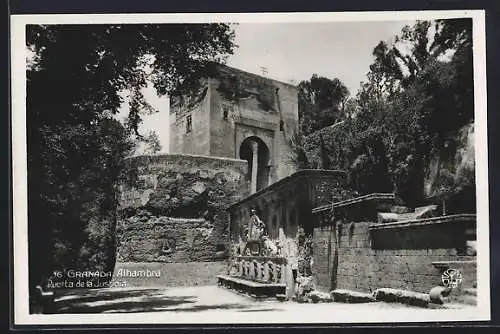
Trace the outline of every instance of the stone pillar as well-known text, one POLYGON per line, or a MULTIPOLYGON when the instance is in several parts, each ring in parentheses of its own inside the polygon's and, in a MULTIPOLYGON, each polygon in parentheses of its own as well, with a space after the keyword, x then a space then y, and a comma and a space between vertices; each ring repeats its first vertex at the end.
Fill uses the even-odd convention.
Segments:
POLYGON ((288 265, 283 266, 285 271, 281 274, 284 275, 284 281, 286 285, 286 295, 289 300, 291 300, 295 293, 295 282, 293 278, 292 266, 288 265))
POLYGON ((255 193, 257 190, 257 179, 258 159, 258 143, 254 141, 253 140, 250 144, 252 149, 252 165, 251 186, 251 194, 255 193))

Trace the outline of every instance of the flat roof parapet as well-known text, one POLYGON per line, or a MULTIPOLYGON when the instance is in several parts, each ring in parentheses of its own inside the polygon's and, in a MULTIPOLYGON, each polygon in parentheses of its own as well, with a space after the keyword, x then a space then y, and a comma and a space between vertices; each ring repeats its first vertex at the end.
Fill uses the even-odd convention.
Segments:
POLYGON ((129 161, 133 161, 140 160, 138 161, 159 162, 170 161, 178 159, 187 158, 192 158, 200 160, 207 160, 232 162, 248 164, 246 160, 232 158, 213 156, 196 155, 192 154, 178 153, 164 153, 162 154, 149 154, 132 156, 125 159, 129 161))
POLYGON ((333 178, 335 176, 340 177, 345 180, 347 179, 347 172, 342 170, 333 170, 311 169, 304 169, 296 172, 291 175, 284 178, 268 186, 233 204, 228 208, 230 209, 259 197, 264 194, 273 191, 275 191, 302 178, 327 177, 333 178))
POLYGON ((409 227, 430 225, 451 223, 476 222, 476 214, 457 214, 455 215, 451 215, 432 217, 428 218, 414 219, 402 221, 386 223, 379 223, 370 225, 369 228, 371 230, 378 230, 389 229, 404 228, 409 227))
POLYGON ((259 80, 263 80, 265 81, 277 83, 295 89, 297 89, 297 85, 282 81, 269 77, 264 76, 237 68, 229 66, 228 65, 215 62, 213 62, 218 72, 222 72, 229 73, 240 76, 251 77, 256 78, 259 80))
POLYGON ((334 203, 321 206, 313 209, 312 212, 314 214, 324 211, 339 208, 345 208, 365 202, 390 201, 394 201, 396 196, 392 193, 372 193, 365 195, 345 200, 334 203))
POLYGON ((465 260, 459 261, 461 260, 455 261, 451 260, 449 261, 438 261, 432 262, 433 266, 444 271, 450 268, 457 268, 469 266, 474 266, 474 268, 477 264, 477 260, 465 260))

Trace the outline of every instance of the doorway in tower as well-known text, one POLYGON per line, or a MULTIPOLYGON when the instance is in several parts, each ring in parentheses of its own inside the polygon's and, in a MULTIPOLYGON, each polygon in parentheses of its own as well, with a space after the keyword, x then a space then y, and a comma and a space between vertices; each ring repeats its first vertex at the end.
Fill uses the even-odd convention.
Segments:
POLYGON ((269 185, 269 168, 270 170, 269 161, 269 150, 266 144, 259 138, 255 136, 245 138, 240 147, 240 159, 248 161, 248 168, 247 179, 251 184, 251 193, 258 191, 269 185))

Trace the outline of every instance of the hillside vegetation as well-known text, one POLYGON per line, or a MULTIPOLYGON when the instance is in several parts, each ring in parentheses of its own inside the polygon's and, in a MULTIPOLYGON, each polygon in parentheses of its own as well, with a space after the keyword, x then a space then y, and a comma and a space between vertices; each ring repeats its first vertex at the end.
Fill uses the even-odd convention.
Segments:
POLYGON ((432 202, 440 203, 444 212, 475 212, 474 143, 474 107, 472 45, 472 22, 469 18, 434 22, 420 21, 413 26, 406 26, 391 45, 381 41, 373 50, 374 61, 356 96, 348 98, 337 78, 329 81, 323 78, 323 85, 318 85, 318 76, 299 84, 299 112, 301 125, 290 140, 293 150, 293 159, 300 168, 344 169, 349 171, 351 186, 361 194, 373 192, 395 192, 401 204, 413 207, 432 202), (320 130, 310 125, 323 124, 320 130))

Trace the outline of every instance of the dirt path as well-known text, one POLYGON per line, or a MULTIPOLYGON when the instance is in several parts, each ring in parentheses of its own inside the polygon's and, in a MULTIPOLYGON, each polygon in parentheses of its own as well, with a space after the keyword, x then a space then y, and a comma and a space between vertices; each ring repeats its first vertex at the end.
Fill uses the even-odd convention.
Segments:
POLYGON ((143 288, 78 290, 58 291, 56 299, 57 313, 69 314, 89 314, 97 319, 97 314, 126 313, 126 322, 138 319, 142 322, 148 319, 161 319, 162 323, 186 323, 190 322, 213 323, 271 323, 275 322, 296 323, 330 323, 347 322, 357 319, 364 322, 385 321, 400 321, 401 317, 418 314, 425 318, 431 316, 441 310, 424 309, 396 303, 387 303, 379 302, 359 304, 332 303, 310 304, 301 304, 294 302, 281 302, 273 300, 258 301, 246 296, 236 294, 229 290, 216 286, 197 286, 191 287, 160 289, 143 288))

